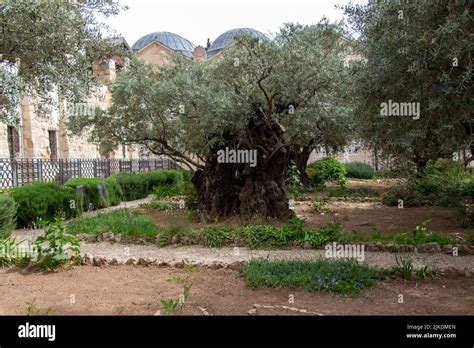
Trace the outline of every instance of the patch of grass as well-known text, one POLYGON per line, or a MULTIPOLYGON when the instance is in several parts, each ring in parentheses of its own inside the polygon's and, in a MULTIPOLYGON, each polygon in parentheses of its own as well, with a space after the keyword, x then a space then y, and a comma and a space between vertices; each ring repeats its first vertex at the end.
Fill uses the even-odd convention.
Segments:
POLYGON ((157 198, 160 199, 164 197, 174 196, 181 195, 182 193, 180 188, 179 185, 175 184, 171 184, 169 185, 165 185, 156 187, 154 193, 157 198))
POLYGON ((263 286, 277 288, 298 288, 310 291, 329 291, 343 294, 356 295, 365 289, 373 286, 377 280, 381 278, 382 274, 379 270, 363 265, 358 264, 356 260, 334 260, 320 259, 312 261, 292 260, 279 260, 273 261, 262 259, 250 261, 241 271, 247 286, 252 287, 263 286))
POLYGON ((390 243, 400 245, 414 245, 432 242, 436 242, 441 245, 451 244, 453 242, 450 237, 440 233, 428 229, 426 225, 429 221, 429 219, 416 226, 412 232, 400 232, 395 234, 389 235, 383 235, 380 230, 375 229, 372 233, 367 239, 368 241, 381 242, 386 244, 390 243))
POLYGON ((121 209, 110 212, 102 213, 92 217, 82 217, 72 220, 67 226, 69 231, 74 234, 83 233, 96 235, 105 232, 119 233, 126 237, 143 236, 156 236, 160 231, 158 227, 150 217, 133 210, 127 209, 121 209))

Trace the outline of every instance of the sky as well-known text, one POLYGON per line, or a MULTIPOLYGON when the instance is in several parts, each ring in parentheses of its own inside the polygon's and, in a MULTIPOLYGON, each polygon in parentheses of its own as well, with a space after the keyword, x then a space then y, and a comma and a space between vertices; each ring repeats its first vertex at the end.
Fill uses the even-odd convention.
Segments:
MULTIPOLYGON (((116 16, 107 18, 105 22, 127 40, 130 46, 143 36, 152 32, 161 31, 166 31, 178 34, 197 45, 205 46, 208 38, 212 41, 222 33, 233 28, 244 27, 252 28, 267 34, 276 33, 284 23, 291 22, 305 24, 316 24, 324 15, 332 21, 343 19, 343 11, 334 6, 348 4, 349 0, 243 0, 205 0, 201 1, 183 0, 120 0, 121 5, 126 5, 130 8, 116 16)), ((365 4, 368 0, 352 0, 353 3, 365 4)))

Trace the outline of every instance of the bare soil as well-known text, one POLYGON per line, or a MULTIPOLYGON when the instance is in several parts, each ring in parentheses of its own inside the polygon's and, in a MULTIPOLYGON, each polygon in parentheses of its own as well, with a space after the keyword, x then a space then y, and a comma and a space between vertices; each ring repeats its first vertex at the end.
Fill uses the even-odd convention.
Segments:
MULTIPOLYGON (((191 274, 190 279, 193 283, 188 300, 180 314, 192 315, 310 315, 309 312, 325 315, 367 315, 382 314, 386 315, 461 314, 474 314, 474 279, 461 277, 425 281, 419 284, 398 279, 391 279, 380 283, 371 289, 357 297, 346 297, 328 293, 310 293, 293 289, 247 288, 237 271, 227 269, 213 270, 201 268, 191 274), (403 303, 399 303, 399 295, 403 295, 403 303), (294 303, 289 302, 289 298, 294 298, 294 303)), ((71 270, 52 273, 30 272, 18 269, 0 269, 0 315, 25 315, 29 306, 25 303, 34 301, 36 307, 43 311, 52 308, 52 315, 157 315, 160 310, 160 299, 178 299, 183 287, 167 281, 172 276, 186 277, 186 270, 166 267, 146 267, 121 265, 102 268, 86 266, 77 267, 71 270)))
MULTIPOLYGON (((331 200, 327 207, 331 212, 322 214, 313 211, 310 205, 312 197, 326 197, 327 192, 318 192, 308 195, 307 200, 297 202, 295 209, 297 216, 306 219, 306 227, 320 227, 331 221, 339 222, 343 229, 348 231, 356 230, 364 234, 370 234, 374 228, 388 234, 400 231, 411 231, 424 221, 430 220, 427 225, 430 229, 453 236, 457 234, 468 237, 474 237, 474 229, 463 228, 459 226, 459 217, 456 209, 447 207, 408 207, 402 208, 385 206, 379 202, 352 202, 348 200, 331 200)), ((385 182, 367 181, 349 181, 347 187, 352 188, 370 188, 382 194, 389 188, 389 183, 385 182)))

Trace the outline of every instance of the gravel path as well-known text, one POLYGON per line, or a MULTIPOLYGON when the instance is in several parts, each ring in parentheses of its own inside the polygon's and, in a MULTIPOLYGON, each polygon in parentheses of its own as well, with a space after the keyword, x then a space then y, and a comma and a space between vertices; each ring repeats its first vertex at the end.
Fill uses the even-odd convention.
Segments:
MULTIPOLYGON (((97 243, 89 243, 83 242, 81 248, 82 254, 88 253, 94 256, 102 256, 108 259, 116 258, 120 262, 124 262, 131 258, 139 258, 156 260, 158 262, 165 262, 169 263, 185 261, 203 265, 211 265, 215 264, 228 265, 241 262, 246 262, 254 258, 283 259, 303 259, 307 260, 325 257, 325 250, 309 250, 299 249, 277 250, 253 250, 243 247, 237 247, 209 248, 195 245, 191 246, 170 246, 160 248, 154 245, 142 245, 101 242, 97 243)), ((411 258, 416 268, 426 265, 437 268, 441 271, 451 268, 470 273, 474 273, 474 256, 455 256, 443 254, 405 253, 401 254, 382 252, 365 252, 365 262, 370 265, 385 269, 396 264, 396 255, 405 255, 411 258)))

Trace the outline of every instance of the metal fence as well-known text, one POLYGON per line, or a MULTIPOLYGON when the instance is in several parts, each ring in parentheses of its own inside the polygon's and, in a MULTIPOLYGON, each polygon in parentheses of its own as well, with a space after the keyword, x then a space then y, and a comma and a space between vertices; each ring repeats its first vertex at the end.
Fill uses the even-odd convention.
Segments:
POLYGON ((56 159, 52 160, 48 159, 10 159, 0 158, 0 188, 16 187, 36 181, 54 181, 63 185, 69 178, 84 177, 88 178, 99 177, 107 177, 120 172, 140 172, 167 169, 180 169, 180 166, 174 161, 168 158, 148 159, 132 159, 128 160, 116 159, 56 159))

